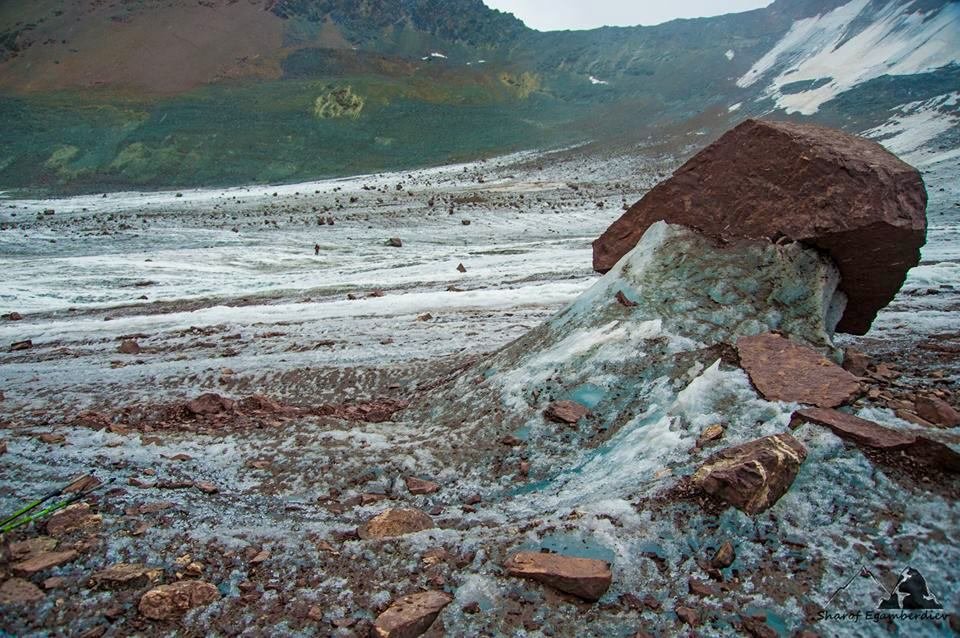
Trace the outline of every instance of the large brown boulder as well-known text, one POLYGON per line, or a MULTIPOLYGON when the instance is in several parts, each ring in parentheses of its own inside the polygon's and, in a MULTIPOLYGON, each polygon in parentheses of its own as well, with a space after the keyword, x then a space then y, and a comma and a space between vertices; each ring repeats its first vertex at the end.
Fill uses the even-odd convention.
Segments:
POLYGON ((593 243, 594 269, 605 273, 630 251, 653 223, 661 220, 691 227, 717 239, 764 238, 777 241, 783 238, 804 242, 829 254, 841 272, 841 286, 849 301, 837 330, 854 334, 866 334, 877 312, 893 299, 910 268, 917 265, 926 234, 926 191, 919 172, 873 142, 818 125, 754 120, 747 120, 704 149, 627 211, 593 243))

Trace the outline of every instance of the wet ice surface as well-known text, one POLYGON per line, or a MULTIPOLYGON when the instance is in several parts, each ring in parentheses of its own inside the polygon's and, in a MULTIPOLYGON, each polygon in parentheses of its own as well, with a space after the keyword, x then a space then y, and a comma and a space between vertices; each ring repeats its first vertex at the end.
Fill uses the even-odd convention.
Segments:
POLYGON ((115 194, 61 200, 0 203, 0 265, 6 276, 0 290, 0 308, 26 315, 25 321, 0 323, 0 344, 32 339, 35 348, 23 355, 4 355, 1 377, 9 401, 29 400, 45 389, 83 394, 76 370, 91 387, 137 385, 148 379, 162 389, 169 378, 180 394, 192 390, 182 379, 228 366, 240 374, 263 374, 292 367, 377 365, 492 350, 525 332, 582 291, 592 279, 590 242, 616 217, 624 201, 633 201, 657 178, 652 168, 621 190, 604 176, 569 167, 565 174, 516 166, 522 155, 483 164, 304 185, 143 195, 115 194), (138 357, 117 354, 118 337, 136 335, 145 353, 138 357), (383 245, 392 236, 402 239, 402 249, 383 245), (180 334, 195 326, 208 334, 180 334), (130 366, 111 369, 112 360, 130 366), (377 289, 385 296, 368 298, 377 289), (427 312, 429 321, 415 320, 427 312))
MULTIPOLYGON (((360 424, 308 417, 277 428, 219 435, 114 433, 59 426, 78 409, 189 398, 206 389, 237 396, 261 392, 302 406, 388 394, 410 398, 418 384, 527 333, 598 282, 590 267, 590 242, 655 180, 661 166, 620 160, 558 164, 527 157, 479 166, 250 191, 95 197, 69 201, 0 204, 1 311, 20 311, 23 322, 0 321, 0 344, 32 338, 32 350, 0 353, 1 436, 9 441, 0 483, 0 512, 20 502, 25 484, 39 493, 82 471, 117 478, 122 490, 100 500, 106 528, 101 543, 76 563, 52 570, 76 582, 64 609, 46 602, 18 627, 69 626, 78 633, 101 621, 98 606, 119 600, 130 611, 116 623, 117 631, 169 632, 171 626, 136 625, 136 594, 94 594, 81 584, 96 569, 123 560, 159 566, 172 580, 185 553, 204 563, 203 577, 218 585, 225 599, 183 621, 192 632, 235 633, 237 627, 269 627, 274 635, 351 635, 329 624, 336 618, 368 619, 395 596, 440 585, 457 597, 441 620, 459 635, 541 635, 540 625, 559 635, 628 636, 645 625, 659 635, 681 631, 672 609, 682 602, 719 618, 699 631, 705 635, 733 634, 740 609, 767 614, 767 624, 785 636, 804 624, 804 603, 822 604, 866 556, 884 577, 910 563, 922 566, 932 590, 956 607, 958 510, 937 491, 912 491, 828 433, 806 426, 796 433, 811 453, 792 489, 770 513, 752 519, 731 508, 716 517, 692 501, 658 505, 655 497, 707 453, 688 454, 700 428, 735 413, 725 445, 782 430, 793 407, 759 400, 743 374, 699 353, 683 367, 634 365, 638 382, 627 389, 645 402, 629 417, 611 393, 623 375, 612 355, 627 344, 639 361, 696 350, 703 332, 655 320, 622 326, 605 323, 571 334, 511 371, 474 369, 394 423, 360 424), (614 585, 597 608, 562 600, 541 587, 503 577, 498 566, 511 549, 543 547, 613 561, 614 585), (387 504, 435 509, 439 528, 380 545, 342 538, 387 504), (547 394, 530 399, 535 384, 566 392, 609 416, 597 432, 552 428, 537 417, 547 394), (723 573, 736 589, 712 600, 698 600, 687 592, 687 579, 725 538, 736 539, 738 562, 723 573), (220 494, 128 486, 128 478, 212 481, 220 494), (664 609, 639 613, 615 604, 622 593, 654 594, 664 609), (444 486, 436 496, 411 496, 400 479, 420 475, 444 486), (124 516, 127 507, 164 500, 175 506, 156 515, 124 516), (452 554, 456 565, 426 566, 422 555, 440 546, 452 554), (585 357, 552 386, 551 366, 573 355, 585 357), (44 444, 31 435, 55 429, 68 437, 64 446, 44 444), (321 604, 324 622, 303 622, 301 604, 321 604), (116 352, 123 335, 138 335, 139 356, 116 352), (242 581, 254 582, 259 601, 240 601, 242 581), (272 558, 255 567, 247 550, 270 549, 272 558), (507 432, 527 442, 519 448, 504 447, 497 439, 507 432), (391 497, 365 506, 352 500, 368 492, 391 497), (473 512, 460 506, 473 493, 483 498, 473 512), (473 616, 460 609, 477 601, 484 613, 473 616), (518 475, 522 459, 531 463, 529 481, 518 475), (129 534, 142 521, 152 525, 142 537, 129 534), (335 226, 316 226, 318 215, 335 217, 335 226), (403 249, 383 246, 388 237, 401 237, 403 249), (251 459, 271 462, 262 469, 249 467, 251 459)), ((930 236, 923 262, 866 339, 840 339, 889 357, 945 333, 957 333, 959 183, 955 165, 930 167, 930 236)), ((814 627, 825 635, 888 635, 887 626, 834 623, 814 627)), ((876 596, 868 583, 856 581, 844 596, 847 607, 876 596)), ((939 628, 925 624, 905 635, 937 635, 939 628)), ((890 412, 865 415, 903 427, 890 412)), ((943 358, 941 365, 956 382, 957 365, 943 358)))

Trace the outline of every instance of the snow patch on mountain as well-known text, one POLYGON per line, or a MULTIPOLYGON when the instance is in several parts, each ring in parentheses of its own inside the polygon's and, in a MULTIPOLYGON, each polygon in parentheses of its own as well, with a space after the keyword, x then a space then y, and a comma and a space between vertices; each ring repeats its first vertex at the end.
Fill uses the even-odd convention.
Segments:
MULTIPOLYGON (((912 164, 923 165, 944 160, 943 153, 936 151, 936 140, 945 133, 960 125, 960 92, 955 91, 923 101, 912 102, 898 107, 894 115, 881 125, 865 131, 863 135, 877 140, 892 152, 903 157, 912 164)), ((954 148, 948 152, 950 157, 960 157, 960 150, 954 148)))
POLYGON ((924 12, 916 7, 916 3, 892 1, 874 13, 870 0, 853 0, 830 12, 796 21, 787 34, 737 81, 738 87, 747 88, 776 73, 757 100, 772 98, 778 107, 789 113, 815 114, 824 103, 859 84, 884 75, 905 75, 928 72, 960 61, 960 3, 950 2, 936 11, 924 12))

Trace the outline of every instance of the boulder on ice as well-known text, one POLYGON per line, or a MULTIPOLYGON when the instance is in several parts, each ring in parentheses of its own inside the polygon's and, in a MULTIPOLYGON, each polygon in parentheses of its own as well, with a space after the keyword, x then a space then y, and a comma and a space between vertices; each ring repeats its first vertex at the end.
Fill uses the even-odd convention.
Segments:
POLYGON ((747 120, 692 158, 669 179, 659 184, 608 228, 593 244, 594 270, 607 272, 635 246, 650 226, 660 220, 693 228, 722 241, 746 238, 788 239, 802 242, 829 255, 841 273, 840 287, 850 300, 836 329, 853 334, 866 334, 878 311, 891 301, 904 282, 907 271, 918 263, 926 235, 926 191, 920 174, 876 143, 818 125, 754 120, 747 120))

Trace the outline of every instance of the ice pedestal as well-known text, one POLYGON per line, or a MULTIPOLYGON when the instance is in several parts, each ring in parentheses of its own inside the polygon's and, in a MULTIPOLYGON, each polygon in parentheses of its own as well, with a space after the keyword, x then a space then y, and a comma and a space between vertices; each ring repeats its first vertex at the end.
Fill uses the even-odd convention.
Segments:
POLYGON ((732 345, 738 337, 774 331, 827 353, 832 351, 831 335, 846 301, 838 291, 839 275, 829 259, 800 244, 777 245, 763 239, 722 246, 692 230, 660 222, 652 226, 633 250, 576 301, 530 333, 497 352, 479 366, 480 378, 468 375, 448 390, 444 401, 433 401, 435 416, 459 411, 467 422, 479 423, 469 436, 488 439, 509 434, 524 439, 534 481, 513 494, 540 492, 569 503, 602 496, 619 498, 642 489, 667 471, 683 474, 692 471, 689 451, 704 428, 717 422, 726 426, 725 446, 785 430, 793 406, 761 400, 738 365, 732 345), (575 426, 558 425, 543 418, 543 409, 556 400, 577 400, 592 411, 575 426))

